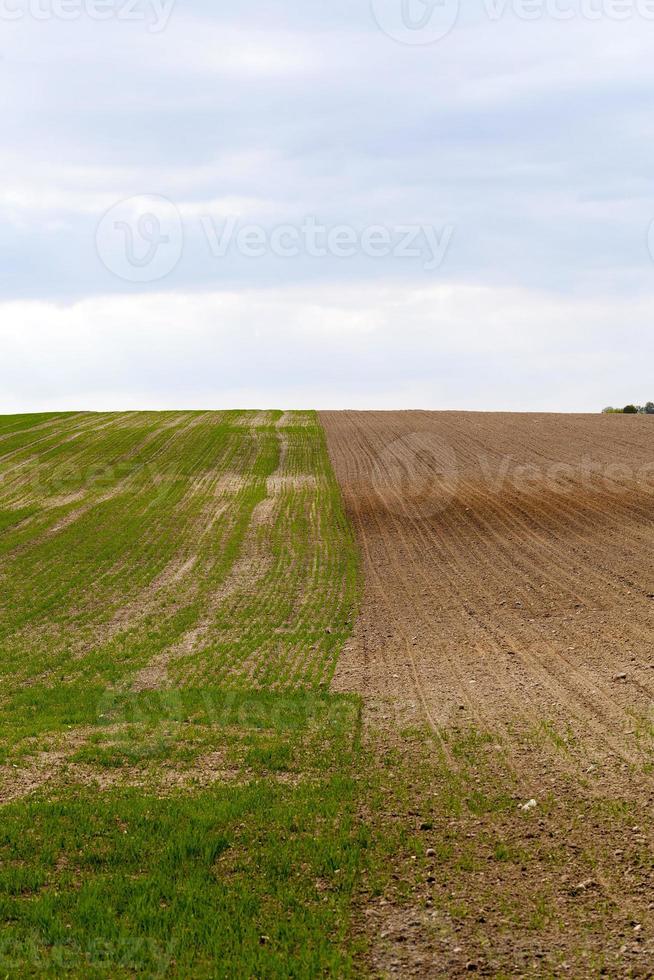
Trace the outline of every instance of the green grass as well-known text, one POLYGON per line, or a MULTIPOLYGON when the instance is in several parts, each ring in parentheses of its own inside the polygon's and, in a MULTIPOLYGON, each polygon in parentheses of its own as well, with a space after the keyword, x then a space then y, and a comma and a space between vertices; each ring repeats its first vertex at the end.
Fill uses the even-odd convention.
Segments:
POLYGON ((298 412, 297 423, 275 428, 282 413, 269 413, 269 425, 252 425, 248 412, 219 414, 177 413, 63 417, 40 422, 37 432, 21 428, 7 454, 0 436, 0 574, 3 586, 0 602, 0 672, 7 711, 16 704, 17 724, 23 723, 26 697, 42 703, 50 698, 82 706, 70 709, 89 717, 91 704, 82 692, 125 686, 157 656, 170 653, 167 680, 174 685, 275 689, 328 686, 341 645, 351 629, 358 589, 358 562, 316 415, 298 412))
POLYGON ((358 557, 314 413, 268 413, 226 412, 12 417, 0 419, 0 805, 0 975, 299 977, 352 974, 357 950, 349 932, 353 900, 371 851, 369 827, 359 817, 363 789, 359 706, 355 699, 327 694, 339 652, 352 627, 359 595, 358 557))
MULTIPOLYGON (((286 731, 269 729, 247 750, 241 782, 161 794, 129 786, 98 790, 75 784, 4 807, 0 836, 0 916, 3 921, 0 969, 9 972, 64 972, 77 976, 145 974, 225 977, 347 975, 353 967, 345 940, 351 902, 368 844, 367 831, 357 820, 358 789, 353 774, 357 710, 329 712, 331 698, 322 702, 332 726, 309 746, 298 745, 308 728, 295 728, 291 742, 286 731), (296 778, 280 783, 273 775, 283 772, 296 778)), ((222 740, 214 730, 210 742, 213 750, 222 740)), ((117 763, 132 766, 136 760, 128 756, 117 763)), ((160 755, 146 759, 148 764, 162 762, 160 755)), ((100 767, 116 760, 95 759, 100 767)))

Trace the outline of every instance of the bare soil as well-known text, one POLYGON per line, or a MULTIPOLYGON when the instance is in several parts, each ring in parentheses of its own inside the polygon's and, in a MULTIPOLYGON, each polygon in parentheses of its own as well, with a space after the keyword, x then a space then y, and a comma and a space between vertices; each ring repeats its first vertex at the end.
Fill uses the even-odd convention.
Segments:
POLYGON ((364 558, 365 596, 355 631, 337 669, 333 688, 362 694, 369 741, 381 758, 397 752, 397 774, 411 786, 407 800, 399 803, 392 779, 387 786, 388 821, 403 821, 424 835, 425 849, 400 857, 394 887, 385 896, 363 896, 359 928, 372 939, 371 967, 381 975, 455 976, 477 971, 493 975, 654 976, 654 835, 649 823, 654 792, 654 417, 398 412, 326 412, 321 415, 333 464, 364 558), (463 808, 444 804, 455 785, 463 808), (484 809, 477 794, 508 803, 484 809))

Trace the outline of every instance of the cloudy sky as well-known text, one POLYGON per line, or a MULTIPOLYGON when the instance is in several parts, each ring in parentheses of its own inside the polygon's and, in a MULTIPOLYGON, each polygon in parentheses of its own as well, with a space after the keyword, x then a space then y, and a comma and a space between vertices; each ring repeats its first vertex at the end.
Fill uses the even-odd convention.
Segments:
POLYGON ((66 408, 271 407, 404 407, 582 411, 654 398, 654 232, 649 235, 654 213, 654 1, 645 0, 465 0, 465 11, 452 0, 247 0, 231 5, 195 0, 0 0, 0 412, 66 408))

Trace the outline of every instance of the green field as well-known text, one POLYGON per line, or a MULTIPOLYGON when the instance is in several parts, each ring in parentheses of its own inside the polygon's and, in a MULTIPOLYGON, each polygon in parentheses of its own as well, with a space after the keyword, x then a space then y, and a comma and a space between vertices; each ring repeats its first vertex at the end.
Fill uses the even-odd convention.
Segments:
POLYGON ((351 907, 365 867, 370 864, 369 831, 360 816, 363 790, 359 702, 328 693, 335 662, 354 621, 360 588, 357 554, 314 413, 198 413, 69 414, 5 417, 0 420, 0 804, 0 975, 146 976, 342 976, 351 973, 358 946, 350 933, 351 907))

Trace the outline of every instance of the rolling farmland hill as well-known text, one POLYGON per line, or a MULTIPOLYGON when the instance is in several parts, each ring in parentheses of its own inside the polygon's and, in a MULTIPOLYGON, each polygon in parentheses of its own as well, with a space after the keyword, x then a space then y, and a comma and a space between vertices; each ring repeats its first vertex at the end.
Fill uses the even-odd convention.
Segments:
POLYGON ((0 975, 263 977, 371 976, 647 976, 654 958, 654 849, 649 817, 654 793, 654 431, 649 417, 271 412, 63 413, 0 419, 0 975))

